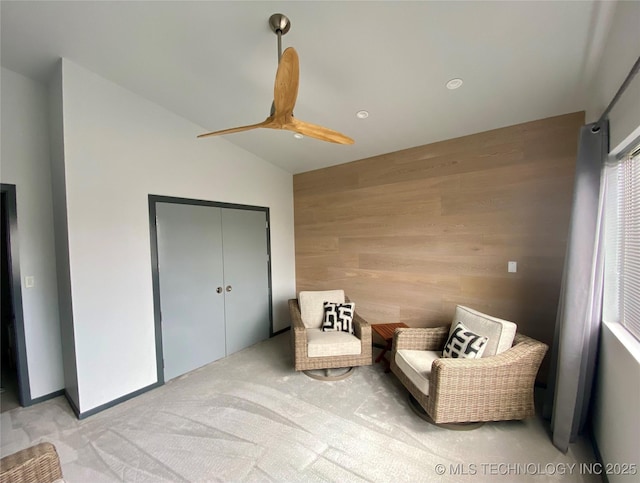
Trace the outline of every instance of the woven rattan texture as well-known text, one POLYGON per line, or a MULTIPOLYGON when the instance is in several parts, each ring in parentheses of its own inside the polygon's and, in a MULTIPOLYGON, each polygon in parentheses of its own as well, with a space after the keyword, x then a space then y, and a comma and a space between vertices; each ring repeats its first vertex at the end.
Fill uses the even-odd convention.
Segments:
POLYGON ((495 356, 477 359, 463 359, 441 358, 433 362, 429 385, 429 396, 422 393, 395 363, 396 350, 404 349, 442 351, 450 327, 442 327, 430 329, 398 329, 394 335, 391 363, 392 371, 436 423, 470 422, 481 421, 516 420, 525 419, 534 415, 534 387, 536 376, 543 358, 548 349, 548 345, 517 333, 513 345, 510 349, 495 356))
MULTIPOLYGON (((357 355, 336 356, 324 357, 309 357, 307 347, 307 338, 306 329, 302 321, 299 306, 297 299, 289 299, 289 307, 291 316, 292 328, 291 332, 292 350, 294 358, 294 367, 296 371, 360 366, 372 364, 372 341, 371 328, 370 324, 356 313, 354 314, 353 323, 355 336, 361 341, 361 353, 357 355)), ((349 302, 348 296, 344 301, 349 302)))
POLYGON ((41 443, 7 456, 0 460, 0 483, 51 483, 58 479, 62 479, 62 473, 58 455, 54 446, 50 443, 41 443))

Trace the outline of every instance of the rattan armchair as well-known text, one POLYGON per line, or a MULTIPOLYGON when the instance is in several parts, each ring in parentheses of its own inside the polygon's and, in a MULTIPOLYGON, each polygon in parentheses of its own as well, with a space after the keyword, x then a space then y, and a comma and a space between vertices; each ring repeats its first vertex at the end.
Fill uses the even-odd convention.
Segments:
POLYGON ((428 383, 428 395, 414 383, 396 363, 396 353, 400 350, 442 351, 447 340, 450 328, 446 327, 397 329, 394 335, 391 360, 391 369, 432 421, 437 424, 478 422, 525 419, 534 415, 534 387, 536 376, 543 358, 548 349, 547 345, 521 334, 516 334, 511 348, 493 356, 475 359, 437 358, 432 362, 428 383))
MULTIPOLYGON (((372 342, 371 325, 355 312, 353 318, 354 336, 360 340, 360 353, 356 354, 313 357, 309 357, 307 335, 309 330, 303 323, 298 299, 289 299, 289 305, 291 320, 291 339, 295 371, 308 371, 338 368, 349 368, 372 364, 372 342)), ((350 300, 345 296, 345 302, 350 300)))
POLYGON ((53 444, 44 442, 27 448, 2 458, 0 461, 0 483, 52 483, 56 481, 62 481, 62 472, 58 455, 56 450, 53 444))

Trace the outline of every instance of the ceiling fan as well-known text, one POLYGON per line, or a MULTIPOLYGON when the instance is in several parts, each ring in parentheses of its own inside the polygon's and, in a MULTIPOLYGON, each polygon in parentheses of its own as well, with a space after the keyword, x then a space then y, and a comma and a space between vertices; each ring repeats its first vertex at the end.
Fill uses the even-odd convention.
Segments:
POLYGON ((217 131, 199 135, 198 138, 228 134, 259 128, 282 129, 324 141, 340 144, 353 144, 354 140, 345 135, 330 129, 294 118, 293 113, 298 91, 299 77, 299 60, 297 52, 291 46, 282 53, 281 36, 289 31, 291 24, 288 18, 282 14, 275 14, 270 17, 269 22, 271 28, 278 38, 278 67, 276 75, 274 90, 274 99, 269 117, 260 123, 217 131))

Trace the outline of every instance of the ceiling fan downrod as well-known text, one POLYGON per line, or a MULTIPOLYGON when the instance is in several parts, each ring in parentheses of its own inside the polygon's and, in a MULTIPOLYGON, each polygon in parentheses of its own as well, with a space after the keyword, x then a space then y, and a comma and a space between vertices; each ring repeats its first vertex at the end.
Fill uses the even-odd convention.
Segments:
POLYGON ((290 20, 283 14, 277 13, 270 16, 269 20, 269 24, 273 32, 276 33, 278 41, 278 64, 282 56, 282 50, 281 39, 282 35, 284 35, 290 30, 291 24, 290 20))

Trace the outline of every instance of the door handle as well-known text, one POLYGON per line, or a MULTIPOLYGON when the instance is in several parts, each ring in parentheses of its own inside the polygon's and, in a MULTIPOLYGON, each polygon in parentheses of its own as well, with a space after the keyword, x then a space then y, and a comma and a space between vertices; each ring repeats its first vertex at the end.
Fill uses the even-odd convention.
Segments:
POLYGON ((232 286, 230 285, 229 285, 226 287, 226 291, 229 292, 233 291, 232 290, 232 286))
POLYGON ((217 293, 219 294, 223 292, 223 288, 221 287, 217 287, 216 292, 217 293))

